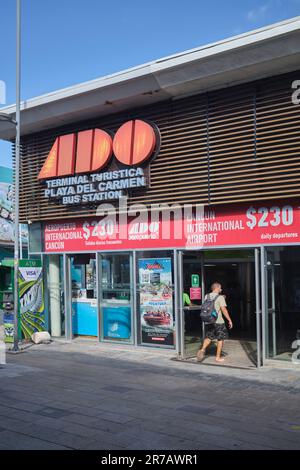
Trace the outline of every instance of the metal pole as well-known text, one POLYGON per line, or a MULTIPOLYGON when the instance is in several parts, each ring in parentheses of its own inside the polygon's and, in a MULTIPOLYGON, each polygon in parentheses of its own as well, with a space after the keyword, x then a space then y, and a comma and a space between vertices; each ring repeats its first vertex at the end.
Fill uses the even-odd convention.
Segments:
MULTIPOLYGON (((205 254, 204 251, 200 251, 201 267, 201 304, 203 303, 205 294, 205 280, 206 282, 205 275, 205 262, 204 258, 205 254)), ((205 336, 205 324, 206 323, 202 322, 202 342, 204 342, 205 336)))
POLYGON ((267 330, 268 324, 267 322, 268 318, 268 295, 267 288, 268 290, 267 281, 267 267, 266 263, 267 259, 266 254, 266 250, 263 245, 261 248, 261 299, 262 321, 262 364, 264 367, 267 356, 268 349, 267 344, 268 328, 267 330))
POLYGON ((261 311, 261 298, 260 291, 261 293, 260 278, 260 264, 259 259, 260 253, 258 247, 255 250, 255 287, 256 309, 256 331, 257 353, 257 368, 261 368, 261 318, 262 320, 261 311))
POLYGON ((138 329, 139 322, 137 318, 138 313, 137 298, 137 281, 138 283, 137 274, 137 262, 136 251, 134 250, 132 257, 132 271, 130 275, 132 276, 133 287, 132 289, 133 295, 132 304, 131 302, 132 308, 132 329, 133 333, 132 337, 134 345, 137 346, 138 344, 138 333, 137 329, 138 329))
POLYGON ((20 254, 20 259, 23 259, 23 252, 22 237, 22 230, 20 227, 19 232, 19 238, 20 254))
POLYGON ((73 329, 72 306, 72 286, 70 274, 71 270, 71 257, 65 253, 63 255, 63 265, 64 287, 64 299, 65 321, 65 336, 66 340, 71 341, 73 338, 73 329))
POLYGON ((174 299, 175 315, 175 348, 177 355, 178 357, 180 353, 180 328, 179 324, 180 324, 179 314, 178 295, 180 295, 178 291, 178 257, 177 252, 174 248, 173 252, 174 266, 174 291, 173 295, 174 299))
POLYGON ((100 326, 100 319, 101 313, 100 306, 102 302, 101 300, 100 289, 102 290, 102 284, 100 280, 102 279, 102 266, 100 254, 99 252, 96 252, 96 289, 97 307, 98 321, 97 338, 100 343, 101 339, 101 333, 102 329, 100 326))
POLYGON ((13 350, 18 352, 19 348, 18 344, 19 340, 18 301, 18 278, 19 256, 19 201, 20 157, 20 64, 21 42, 21 0, 17 0, 16 3, 16 129, 15 152, 15 196, 14 213, 15 221, 14 256, 14 343, 13 350))
POLYGON ((180 336, 180 347, 179 354, 181 358, 185 358, 186 356, 185 345, 185 323, 183 305, 183 287, 184 289, 183 282, 183 255, 182 250, 178 251, 178 264, 179 280, 178 284, 179 294, 179 303, 178 301, 179 309, 179 314, 180 336))
POLYGON ((275 288, 275 251, 274 253, 274 259, 271 267, 272 271, 271 272, 271 280, 272 286, 271 284, 272 292, 272 340, 273 344, 272 345, 273 347, 272 354, 274 358, 277 354, 276 333, 276 309, 275 288))

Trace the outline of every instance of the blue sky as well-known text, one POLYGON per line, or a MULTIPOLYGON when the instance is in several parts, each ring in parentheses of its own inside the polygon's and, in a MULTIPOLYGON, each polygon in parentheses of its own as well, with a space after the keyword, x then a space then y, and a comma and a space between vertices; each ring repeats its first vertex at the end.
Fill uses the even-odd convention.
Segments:
MULTIPOLYGON (((300 0, 150 0, 115 0, 110 2, 102 0, 22 0, 22 100, 77 83, 98 77, 174 53, 228 37, 285 19, 300 15, 300 0)), ((0 80, 6 81, 7 93, 6 101, 8 105, 15 101, 15 0, 0 0, 0 80)), ((10 166, 10 145, 0 141, 0 164, 10 166)))

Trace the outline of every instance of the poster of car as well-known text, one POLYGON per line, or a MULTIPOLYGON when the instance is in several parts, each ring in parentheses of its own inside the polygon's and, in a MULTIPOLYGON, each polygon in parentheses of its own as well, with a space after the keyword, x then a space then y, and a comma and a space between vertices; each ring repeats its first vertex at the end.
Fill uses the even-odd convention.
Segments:
POLYGON ((171 258, 148 258, 148 259, 138 259, 140 294, 139 301, 141 324, 141 335, 143 344, 159 344, 169 346, 174 345, 174 321, 173 298, 172 275, 172 265, 171 258))

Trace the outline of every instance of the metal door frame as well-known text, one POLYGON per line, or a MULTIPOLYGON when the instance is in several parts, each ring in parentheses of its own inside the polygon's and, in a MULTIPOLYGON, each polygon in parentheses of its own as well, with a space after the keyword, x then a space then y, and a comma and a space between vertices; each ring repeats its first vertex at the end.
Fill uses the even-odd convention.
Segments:
POLYGON ((177 264, 178 272, 177 271, 178 281, 177 300, 178 310, 177 314, 179 329, 179 339, 178 346, 179 346, 177 351, 178 357, 182 359, 184 356, 184 326, 183 303, 183 298, 182 294, 183 290, 183 250, 178 250, 177 253, 178 260, 177 264))
POLYGON ((127 345, 136 345, 136 331, 135 298, 136 288, 135 281, 136 277, 135 268, 135 252, 131 251, 115 251, 113 252, 110 251, 106 252, 97 252, 97 260, 98 260, 96 265, 97 269, 97 288, 98 316, 98 324, 99 328, 98 335, 98 341, 107 343, 111 343, 127 345), (102 261, 102 257, 107 255, 118 256, 124 256, 124 255, 129 257, 129 264, 130 286, 129 290, 130 292, 131 324, 131 339, 128 341, 123 340, 104 339, 104 320, 102 312, 102 261))
MULTIPOLYGON (((71 264, 71 258, 77 255, 83 254, 82 252, 76 252, 72 253, 63 253, 63 265, 64 287, 64 295, 65 303, 64 301, 65 311, 65 336, 67 340, 71 340, 75 338, 75 336, 73 333, 73 324, 72 301, 72 287, 71 264)), ((98 254, 99 253, 95 252, 95 258, 96 280, 97 307, 97 313, 99 308, 98 293, 99 295, 98 275, 99 271, 98 254)), ((95 339, 99 340, 99 333, 100 329, 99 320, 99 313, 97 316, 97 336, 95 336, 95 339)), ((94 252, 92 251, 84 253, 85 254, 94 254, 94 252)))
POLYGON ((262 291, 261 265, 260 256, 261 258, 261 253, 259 249, 255 247, 254 251, 255 263, 254 269, 255 267, 255 299, 256 309, 255 313, 256 317, 256 339, 257 347, 256 345, 257 353, 257 363, 256 365, 258 369, 263 365, 262 360, 262 317, 263 319, 262 310, 262 297, 261 293, 262 291))
POLYGON ((277 344, 276 343, 276 314, 275 279, 275 268, 273 263, 271 266, 271 307, 269 307, 268 289, 269 285, 268 273, 270 270, 268 263, 268 252, 274 252, 278 247, 271 246, 265 247, 264 245, 261 249, 261 287, 262 309, 262 322, 261 320, 262 328, 262 365, 266 365, 266 361, 272 359, 269 356, 269 315, 272 315, 272 338, 273 356, 276 355, 277 344))
POLYGON ((63 256, 63 265, 64 287, 64 297, 65 319, 65 338, 70 341, 74 338, 73 331, 72 307, 72 293, 71 270, 71 255, 64 253, 63 256))
MULTIPOLYGON (((259 368, 264 364, 265 352, 264 320, 265 316, 265 308, 262 307, 265 305, 266 293, 265 289, 266 285, 264 264, 264 247, 248 247, 244 247, 234 248, 230 247, 222 248, 214 248, 214 250, 223 251, 227 249, 240 251, 244 249, 252 249, 254 253, 255 285, 255 306, 256 328, 256 340, 257 358, 256 367, 259 368)), ((202 293, 204 293, 205 286, 204 251, 210 251, 208 250, 177 250, 177 255, 176 259, 178 275, 177 304, 178 307, 177 312, 179 331, 178 332, 179 337, 178 346, 176 349, 178 357, 182 359, 184 358, 184 320, 182 295, 183 289, 183 257, 185 252, 197 251, 202 254, 201 259, 201 269, 202 273, 201 280, 202 293)))
MULTIPOLYGON (((184 359, 185 357, 185 342, 184 338, 185 328, 184 312, 183 299, 182 292, 183 294, 183 258, 185 254, 193 252, 197 252, 200 258, 201 272, 201 291, 203 296, 205 288, 205 281, 204 258, 204 250, 177 250, 177 257, 175 252, 174 255, 174 259, 176 259, 177 277, 178 281, 175 290, 175 305, 177 305, 176 311, 177 315, 178 332, 176 336, 176 339, 178 335, 178 340, 176 348, 176 351, 179 358, 184 359)), ((204 324, 203 326, 203 337, 204 335, 204 324)))

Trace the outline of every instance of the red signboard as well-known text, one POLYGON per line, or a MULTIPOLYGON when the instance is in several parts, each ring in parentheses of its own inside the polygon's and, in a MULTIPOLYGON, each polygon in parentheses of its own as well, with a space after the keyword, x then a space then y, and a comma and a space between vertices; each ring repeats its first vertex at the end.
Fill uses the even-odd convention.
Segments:
POLYGON ((91 129, 70 134, 63 135, 56 138, 43 166, 38 175, 38 179, 41 180, 62 176, 72 175, 76 173, 87 173, 101 170, 108 164, 113 152, 117 160, 123 164, 129 166, 142 164, 151 157, 159 141, 159 137, 155 132, 153 126, 144 121, 136 119, 126 122, 121 126, 113 137, 105 131, 100 129, 91 129))
POLYGON ((80 219, 62 223, 50 223, 45 225, 44 232, 44 248, 46 252, 71 252, 105 250, 127 250, 134 249, 179 248, 194 249, 212 247, 233 246, 300 243, 300 201, 293 201, 292 203, 280 202, 240 205, 234 205, 198 208, 191 213, 187 210, 182 216, 170 221, 149 214, 147 219, 139 217, 127 219, 125 215, 119 219, 109 218, 80 219))
POLYGON ((191 287, 190 290, 190 299, 193 300, 201 300, 201 288, 199 287, 191 287))

